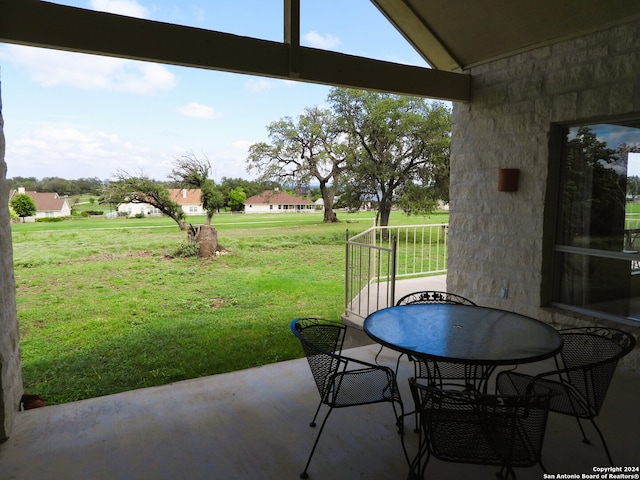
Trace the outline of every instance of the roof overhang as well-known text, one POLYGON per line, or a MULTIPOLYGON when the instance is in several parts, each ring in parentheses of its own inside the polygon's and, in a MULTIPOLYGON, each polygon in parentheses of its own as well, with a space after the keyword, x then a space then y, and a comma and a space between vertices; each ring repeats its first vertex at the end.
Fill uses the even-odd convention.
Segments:
POLYGON ((37 0, 0 0, 0 42, 18 44, 200 68, 347 87, 359 88, 465 102, 470 99, 470 77, 461 74, 399 64, 299 46, 299 0, 286 0, 285 5, 285 39, 282 43, 196 28, 59 5, 37 0))
POLYGON ((640 0, 483 0, 371 0, 377 7, 434 68, 447 71, 461 71, 473 66, 516 53, 591 33, 640 18, 640 0))

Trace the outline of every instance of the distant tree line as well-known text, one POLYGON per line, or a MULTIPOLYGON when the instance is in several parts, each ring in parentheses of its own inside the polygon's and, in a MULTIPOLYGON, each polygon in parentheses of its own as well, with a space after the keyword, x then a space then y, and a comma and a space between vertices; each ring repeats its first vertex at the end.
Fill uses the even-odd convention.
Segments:
MULTIPOLYGON (((66 196, 70 198, 82 196, 93 196, 97 198, 102 197, 108 187, 115 180, 103 180, 96 178, 65 179, 58 177, 45 177, 41 179, 34 177, 25 177, 18 176, 7 179, 10 189, 25 188, 26 191, 47 192, 55 192, 61 197, 66 196)), ((314 196, 309 189, 302 189, 290 187, 284 184, 272 181, 255 181, 238 178, 223 177, 220 182, 216 185, 216 189, 222 196, 221 208, 236 211, 242 210, 244 205, 234 198, 234 193, 241 189, 247 198, 261 193, 267 190, 279 189, 306 196, 313 195, 316 199, 319 195, 316 191, 314 196)), ((177 180, 162 181, 152 181, 166 188, 181 188, 184 186, 177 180)))
POLYGON ((101 180, 97 177, 91 178, 82 178, 73 180, 69 180, 58 177, 45 177, 40 180, 35 177, 22 177, 19 176, 7 179, 10 189, 17 189, 21 187, 28 191, 45 192, 54 192, 61 196, 91 195, 98 196, 102 193, 106 180, 101 180))

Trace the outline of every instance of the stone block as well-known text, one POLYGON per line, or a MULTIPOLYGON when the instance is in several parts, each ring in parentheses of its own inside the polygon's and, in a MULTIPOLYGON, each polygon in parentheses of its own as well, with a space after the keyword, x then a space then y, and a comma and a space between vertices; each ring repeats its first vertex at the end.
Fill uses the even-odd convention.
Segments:
POLYGON ((450 235, 449 254, 448 288, 478 300, 480 304, 493 305, 539 317, 549 317, 543 311, 540 287, 542 283, 545 212, 549 166, 549 133, 553 122, 580 121, 640 111, 640 53, 637 42, 640 31, 640 20, 606 30, 497 60, 471 69, 473 103, 453 108, 450 207, 450 235), (520 184, 517 192, 509 193, 497 192, 497 169, 502 168, 520 168, 520 184), (501 282, 508 282, 510 293, 507 299, 498 298, 501 282))

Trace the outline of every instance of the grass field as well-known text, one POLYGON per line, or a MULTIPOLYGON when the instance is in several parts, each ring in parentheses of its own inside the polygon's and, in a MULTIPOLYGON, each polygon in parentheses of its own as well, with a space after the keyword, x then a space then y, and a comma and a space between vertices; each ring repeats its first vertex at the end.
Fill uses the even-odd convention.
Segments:
MULTIPOLYGON (((288 330, 289 320, 298 316, 314 315, 338 319, 343 312, 344 292, 344 240, 347 227, 353 235, 371 226, 373 213, 339 214, 342 223, 323 225, 321 214, 225 215, 213 217, 220 242, 230 253, 208 260, 172 257, 172 253, 187 236, 168 218, 107 220, 100 218, 77 219, 55 223, 13 224, 12 230, 25 390, 45 397, 50 405, 272 363, 301 356, 300 348, 288 330)), ((447 222, 446 214, 412 218, 393 212, 392 224, 447 222)), ((193 219, 195 225, 204 219, 193 219)))

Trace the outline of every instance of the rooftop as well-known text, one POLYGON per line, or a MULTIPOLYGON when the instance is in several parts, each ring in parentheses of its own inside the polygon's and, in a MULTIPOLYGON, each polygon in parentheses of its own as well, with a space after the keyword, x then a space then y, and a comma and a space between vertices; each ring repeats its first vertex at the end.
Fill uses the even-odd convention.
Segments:
POLYGON ((314 202, 304 198, 294 196, 282 191, 276 190, 268 190, 260 194, 252 196, 246 199, 245 204, 271 204, 294 205, 314 205, 314 202))

